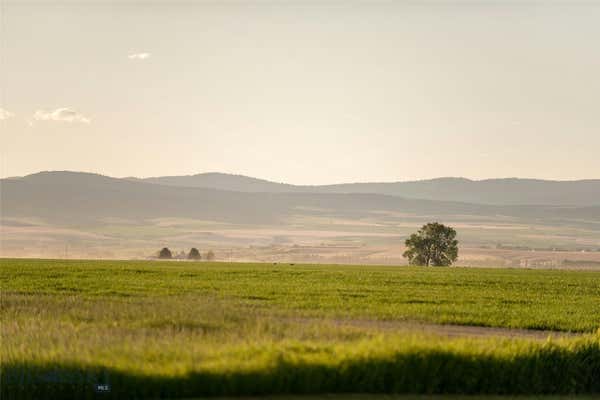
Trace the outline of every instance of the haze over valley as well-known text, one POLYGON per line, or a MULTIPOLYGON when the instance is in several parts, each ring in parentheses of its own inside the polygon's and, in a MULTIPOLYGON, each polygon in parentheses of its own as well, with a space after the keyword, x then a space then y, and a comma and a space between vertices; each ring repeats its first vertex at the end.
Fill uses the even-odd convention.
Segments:
POLYGON ((600 267, 600 180, 552 181, 509 178, 475 181, 462 178, 446 178, 409 182, 340 184, 315 186, 297 186, 238 175, 214 173, 148 178, 114 178, 96 174, 54 170, 0 181, 2 192, 1 204, 3 240, 1 252, 2 257, 144 258, 154 255, 159 248, 167 246, 176 251, 197 247, 205 251, 212 248, 220 260, 287 262, 333 262, 379 264, 403 264, 403 242, 410 233, 427 221, 436 220, 456 226, 462 246, 458 261, 462 265, 530 267, 585 268, 600 267))
POLYGON ((460 243, 459 265, 597 268, 600 241, 600 176, 598 104, 600 58, 594 38, 600 36, 598 4, 563 2, 407 2, 329 2, 325 1, 245 2, 89 1, 71 2, 7 0, 2 9, 2 92, 0 108, 1 257, 148 258, 165 246, 178 253, 196 246, 203 252, 213 249, 218 260, 295 261, 404 265, 403 241, 422 224, 436 220, 456 227, 460 243))

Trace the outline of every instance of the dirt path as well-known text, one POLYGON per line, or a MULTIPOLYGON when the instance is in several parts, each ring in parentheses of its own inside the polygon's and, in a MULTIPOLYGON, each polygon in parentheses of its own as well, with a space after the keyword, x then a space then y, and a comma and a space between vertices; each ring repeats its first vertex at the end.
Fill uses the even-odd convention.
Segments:
MULTIPOLYGON (((461 325, 447 325, 409 321, 392 321, 360 319, 331 319, 309 318, 301 318, 302 321, 313 323, 317 323, 321 321, 324 323, 332 323, 339 327, 350 327, 381 331, 390 333, 423 334, 430 334, 454 338, 461 337, 489 337, 512 338, 522 338, 538 340, 545 340, 549 337, 556 338, 570 338, 583 335, 578 333, 559 331, 524 329, 461 325)), ((293 319, 299 322, 301 322, 297 319, 293 319)))

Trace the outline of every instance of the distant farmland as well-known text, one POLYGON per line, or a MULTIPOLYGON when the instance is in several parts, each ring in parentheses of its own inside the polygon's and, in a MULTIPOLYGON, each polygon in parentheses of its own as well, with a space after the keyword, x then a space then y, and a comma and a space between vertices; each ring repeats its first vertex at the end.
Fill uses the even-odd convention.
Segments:
POLYGON ((25 177, 1 180, 0 223, 3 235, 0 257, 114 259, 145 259, 164 246, 178 252, 195 247, 205 251, 212 249, 220 261, 384 265, 397 265, 407 262, 402 257, 404 240, 426 222, 438 221, 456 228, 460 242, 459 261, 463 266, 598 269, 600 262, 600 181, 559 182, 522 180, 473 181, 450 179, 405 183, 299 187, 221 174, 212 174, 189 177, 166 177, 148 180, 113 178, 96 174, 54 171, 37 173, 25 177))
POLYGON ((3 260, 1 269, 2 301, 2 398, 93 397, 93 384, 110 383, 113 399, 135 392, 137 397, 302 393, 366 392, 373 393, 523 393, 600 393, 600 273, 579 271, 537 271, 494 269, 374 267, 261 264, 106 261, 3 260))

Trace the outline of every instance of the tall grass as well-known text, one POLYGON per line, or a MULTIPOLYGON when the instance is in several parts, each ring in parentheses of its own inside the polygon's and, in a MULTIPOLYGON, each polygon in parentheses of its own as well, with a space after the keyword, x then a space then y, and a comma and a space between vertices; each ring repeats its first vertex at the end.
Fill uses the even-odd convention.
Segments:
POLYGON ((186 356, 179 367, 168 366, 150 354, 130 365, 94 363, 10 362, 2 365, 2 398, 93 398, 93 383, 110 383, 113 392, 103 397, 119 398, 190 397, 204 395, 252 395, 298 393, 335 393, 360 392, 364 393, 557 394, 600 393, 600 340, 591 337, 562 343, 530 343, 522 341, 478 340, 424 340, 420 338, 377 337, 372 339, 340 344, 284 341, 279 343, 236 346, 216 352, 193 362, 186 356), (149 363, 157 371, 152 374, 147 366, 140 367, 138 363, 149 363))

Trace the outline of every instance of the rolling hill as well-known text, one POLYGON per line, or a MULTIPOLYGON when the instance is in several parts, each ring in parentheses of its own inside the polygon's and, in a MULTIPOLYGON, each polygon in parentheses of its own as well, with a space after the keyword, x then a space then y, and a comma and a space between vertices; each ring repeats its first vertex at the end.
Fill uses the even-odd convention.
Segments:
POLYGON ((440 178, 418 181, 380 183, 376 182, 339 184, 314 186, 305 186, 280 183, 244 176, 219 173, 204 173, 195 175, 155 177, 143 179, 129 178, 140 181, 172 186, 197 187, 247 192, 296 193, 369 193, 439 201, 450 201, 496 205, 553 205, 576 206, 600 206, 600 180, 556 181, 512 178, 480 180, 476 181, 463 178, 440 178))
MULTIPOLYGON (((394 195, 375 193, 342 193, 322 191, 309 192, 307 187, 291 192, 234 191, 202 187, 172 186, 151 181, 113 178, 96 174, 63 171, 59 172, 42 172, 19 178, 1 180, 1 211, 3 217, 35 217, 62 224, 75 224, 90 223, 112 217, 142 220, 163 217, 178 217, 251 224, 281 223, 293 216, 302 215, 351 218, 355 219, 371 217, 375 215, 425 215, 433 217, 470 216, 495 218, 502 217, 525 220, 565 221, 595 223, 600 222, 600 206, 576 206, 495 205, 405 198, 394 195)), ((244 178, 227 176, 231 183, 243 181, 244 185, 255 181, 244 178)), ((256 184, 267 185, 262 180, 256 184)), ((224 180, 217 180, 222 187, 224 180)))

